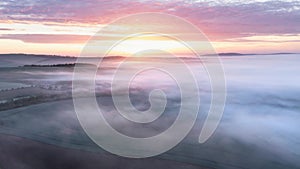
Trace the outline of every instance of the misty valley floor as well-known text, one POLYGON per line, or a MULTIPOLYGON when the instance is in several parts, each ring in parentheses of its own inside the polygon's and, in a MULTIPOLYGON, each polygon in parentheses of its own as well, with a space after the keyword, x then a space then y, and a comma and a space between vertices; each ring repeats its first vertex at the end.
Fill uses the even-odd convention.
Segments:
MULTIPOLYGON (((257 169, 261 168, 280 169, 295 169, 300 168, 300 134, 299 130, 300 110, 300 82, 297 74, 299 70, 299 55, 255 56, 228 56, 222 58, 227 85, 227 100, 222 120, 213 136, 204 144, 198 144, 198 138, 210 104, 210 95, 209 80, 205 70, 201 64, 192 60, 187 60, 195 74, 200 87, 201 105, 196 123, 191 131, 183 141, 171 150, 158 156, 145 159, 132 159, 120 157, 105 151, 96 145, 84 132, 76 116, 72 99, 72 67, 22 67, 28 64, 51 65, 76 62, 74 58, 65 58, 45 56, 33 56, 27 55, 5 56, 1 55, 0 61, 0 169, 77 169, 112 168, 116 169, 165 168, 188 169, 192 168, 243 169, 257 169)), ((131 92, 131 100, 133 105, 142 110, 149 108, 148 96, 153 87, 162 86, 169 100, 161 120, 148 125, 140 125, 129 123, 120 116, 114 106, 110 91, 110 83, 114 68, 120 59, 105 60, 103 69, 97 74, 96 89, 97 100, 100 107, 105 110, 104 115, 107 119, 118 131, 134 137, 146 137, 158 134, 172 124, 177 115, 180 101, 177 88, 173 86, 173 82, 164 75, 148 72, 137 78, 132 85, 131 92)), ((130 69, 143 67, 143 61, 132 61, 130 69)), ((80 95, 84 95, 87 91, 83 88, 75 91, 80 95)), ((169 66, 178 66, 171 62, 162 61, 169 66)), ((159 59, 148 61, 155 64, 159 59)), ((118 92, 123 93, 124 89, 120 88, 118 92)), ((82 78, 86 77, 83 71, 82 78)), ((87 62, 91 62, 90 58, 87 62)))

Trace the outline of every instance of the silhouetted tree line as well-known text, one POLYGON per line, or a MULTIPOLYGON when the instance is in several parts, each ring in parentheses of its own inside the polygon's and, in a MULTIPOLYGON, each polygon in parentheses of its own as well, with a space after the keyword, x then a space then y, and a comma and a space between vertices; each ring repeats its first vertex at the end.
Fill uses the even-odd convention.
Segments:
POLYGON ((24 65, 24 67, 74 67, 75 65, 75 63, 67 63, 65 64, 58 64, 44 65, 37 65, 33 64, 29 65, 24 65))
POLYGON ((20 90, 29 88, 33 88, 37 86, 33 85, 29 85, 31 86, 28 86, 24 87, 26 86, 20 87, 10 88, 0 89, 0 92, 3 92, 15 90, 20 90))
POLYGON ((0 111, 7 110, 14 108, 26 106, 45 102, 54 101, 68 99, 72 98, 72 93, 70 92, 63 92, 65 93, 57 94, 40 95, 32 96, 28 96, 16 98, 9 99, 4 103, 0 103, 0 111))

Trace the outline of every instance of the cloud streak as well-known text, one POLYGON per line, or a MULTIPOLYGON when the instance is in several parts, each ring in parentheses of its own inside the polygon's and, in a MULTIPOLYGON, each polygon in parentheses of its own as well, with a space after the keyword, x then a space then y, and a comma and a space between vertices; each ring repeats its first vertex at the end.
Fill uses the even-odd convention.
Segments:
MULTIPOLYGON (((102 25, 108 24, 114 20, 124 16, 141 12, 161 12, 175 15, 186 19, 200 28, 208 37, 213 42, 218 43, 219 52, 229 52, 233 50, 237 52, 244 52, 250 50, 259 50, 254 46, 263 46, 260 44, 265 43, 266 49, 271 52, 276 49, 285 52, 298 52, 299 41, 297 39, 290 40, 290 35, 295 35, 294 38, 297 38, 300 33, 300 14, 300 1, 296 0, 256 0, 252 1, 228 0, 223 1, 217 0, 213 1, 197 0, 156 0, 152 1, 148 0, 50 0, 26 0, 22 1, 12 0, 5 0, 0 2, 0 39, 20 40, 24 42, 47 44, 51 43, 55 43, 59 44, 64 43, 84 43, 88 36, 93 35, 98 29, 102 25), (74 26, 64 31, 60 31, 62 27, 70 26, 74 26), (242 46, 231 42, 245 42, 242 46), (282 44, 282 47, 275 46, 272 43, 282 44), (57 26, 60 30, 54 30, 53 26, 57 26), (252 42, 258 44, 250 44, 247 42, 252 42), (267 40, 263 39, 267 36, 267 40), (23 33, 21 28, 24 28, 23 33)), ((106 36, 115 36, 113 31, 106 36)))
POLYGON ((62 43, 64 44, 69 43, 77 43, 81 44, 85 42, 89 39, 90 36, 84 35, 60 35, 42 34, 9 34, 7 35, 0 35, 0 39, 7 39, 16 40, 20 40, 24 42, 35 43, 55 43, 53 44, 62 43))

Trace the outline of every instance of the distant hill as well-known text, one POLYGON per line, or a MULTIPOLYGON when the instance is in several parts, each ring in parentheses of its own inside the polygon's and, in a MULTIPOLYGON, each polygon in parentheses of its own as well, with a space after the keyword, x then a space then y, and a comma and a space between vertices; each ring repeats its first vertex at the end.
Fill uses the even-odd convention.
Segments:
POLYGON ((58 64, 44 65, 37 65, 33 64, 29 65, 25 65, 22 67, 75 67, 75 63, 68 63, 64 64, 58 64))
MULTIPOLYGON (((0 68, 7 67, 18 67, 28 65, 55 65, 75 63, 77 59, 76 57, 65 56, 53 55, 46 55, 26 54, 0 54, 0 68)), ((240 56, 259 55, 277 55, 298 54, 296 53, 281 53, 259 54, 246 54, 230 52, 231 53, 220 53, 217 55, 222 56, 240 56)), ((82 63, 98 63, 98 60, 94 57, 86 57, 81 59, 82 63)), ((119 56, 109 56, 102 59, 107 60, 114 59, 118 60, 126 58, 127 57, 119 56)), ((155 60, 160 59, 170 59, 172 58, 158 57, 152 57, 148 59, 152 59, 155 60)), ((181 58, 185 59, 194 59, 192 58, 187 56, 181 58)), ((208 55, 203 55, 206 56, 216 56, 216 54, 206 54, 208 55)), ((142 59, 140 58, 135 58, 138 59, 142 59)))
MULTIPOLYGON (((245 54, 241 53, 220 53, 217 55, 222 56, 242 56, 257 55, 279 55, 288 54, 286 55, 291 54, 298 54, 296 53, 267 53, 263 54, 249 53, 245 54)), ((213 53, 212 55, 214 55, 213 53)))
POLYGON ((48 65, 59 64, 74 63, 76 60, 76 58, 59 56, 55 55, 42 55, 22 54, 0 54, 0 67, 17 67, 27 65, 33 65, 31 64, 40 65, 48 65))
POLYGON ((250 55, 255 55, 253 54, 249 54, 235 53, 220 53, 217 55, 222 56, 237 56, 250 55))
POLYGON ((37 65, 33 64, 29 65, 25 65, 22 67, 68 67, 83 66, 91 66, 91 64, 85 63, 66 63, 64 64, 58 64, 42 65, 37 65))
MULTIPOLYGON (((243 56, 258 55, 280 55, 287 54, 285 55, 292 54, 298 54, 296 53, 267 53, 263 54, 253 53, 245 53, 247 54, 239 53, 230 52, 228 53, 218 53, 219 56, 243 56)), ((206 54, 208 55, 204 55, 207 56, 213 56, 217 54, 206 54)))

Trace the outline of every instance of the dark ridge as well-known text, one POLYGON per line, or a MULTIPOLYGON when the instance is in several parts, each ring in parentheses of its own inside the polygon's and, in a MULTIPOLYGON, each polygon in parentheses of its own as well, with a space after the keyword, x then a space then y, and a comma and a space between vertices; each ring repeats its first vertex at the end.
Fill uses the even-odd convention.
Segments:
MULTIPOLYGON (((263 54, 251 53, 246 54, 240 53, 220 53, 217 55, 222 56, 242 56, 257 55, 275 55, 288 54, 286 55, 293 54, 299 54, 297 53, 291 53, 284 52, 280 53, 267 53, 263 54)), ((215 55, 213 54, 212 54, 210 55, 215 55)))
POLYGON ((88 66, 93 64, 83 63, 67 63, 65 64, 59 64, 43 65, 38 65, 34 64, 21 66, 22 67, 68 67, 83 66, 88 66))
POLYGON ((29 65, 25 65, 22 67, 74 67, 75 65, 75 63, 67 63, 65 64, 58 64, 44 65, 34 65, 36 64, 29 65))
POLYGON ((235 53, 220 53, 217 55, 222 56, 237 56, 250 55, 255 55, 253 54, 249 54, 235 53))
POLYGON ((288 54, 299 54, 297 53, 287 53, 283 52, 281 53, 277 53, 265 54, 268 55, 275 55, 288 54))

